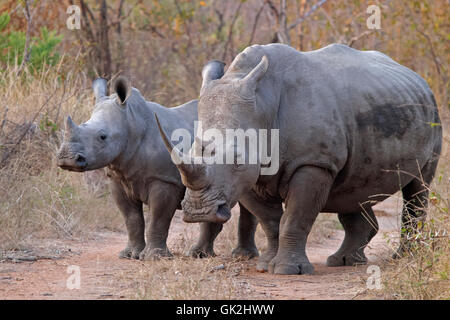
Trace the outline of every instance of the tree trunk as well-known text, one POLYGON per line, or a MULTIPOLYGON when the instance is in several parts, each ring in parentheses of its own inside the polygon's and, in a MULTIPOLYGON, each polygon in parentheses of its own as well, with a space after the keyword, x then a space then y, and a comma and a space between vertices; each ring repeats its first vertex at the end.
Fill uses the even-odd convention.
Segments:
POLYGON ((103 67, 100 75, 104 77, 109 79, 111 76, 111 56, 109 44, 108 30, 107 5, 106 0, 100 0, 100 19, 98 41, 98 48, 100 52, 100 63, 103 67))

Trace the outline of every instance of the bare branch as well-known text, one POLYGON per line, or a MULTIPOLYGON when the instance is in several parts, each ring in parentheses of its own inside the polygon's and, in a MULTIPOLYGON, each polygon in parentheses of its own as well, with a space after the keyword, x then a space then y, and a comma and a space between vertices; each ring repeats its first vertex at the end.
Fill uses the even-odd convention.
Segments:
POLYGON ((120 0, 117 11, 117 21, 116 32, 119 34, 121 34, 121 20, 122 10, 124 2, 124 0, 120 0))
POLYGON ((214 10, 219 20, 219 23, 217 27, 217 34, 219 35, 221 32, 225 24, 224 22, 223 13, 218 10, 219 9, 214 8, 214 10))
POLYGON ((178 0, 174 0, 175 5, 179 15, 182 17, 183 24, 184 24, 189 41, 188 46, 190 46, 192 42, 192 37, 191 32, 190 25, 183 16, 183 12, 181 8, 178 0))
POLYGON ((232 42, 233 30, 234 25, 236 21, 242 6, 243 2, 241 0, 239 4, 239 5, 235 12, 230 25, 229 30, 228 37, 224 47, 224 51, 223 53, 222 60, 225 61, 228 52, 228 48, 232 42))
POLYGON ((279 13, 276 7, 271 0, 266 0, 266 3, 270 6, 268 7, 272 10, 271 11, 275 16, 277 20, 277 24, 278 23, 279 17, 279 13))
POLYGON ((432 40, 430 38, 422 29, 411 9, 407 3, 403 2, 404 5, 407 9, 416 26, 416 30, 425 38, 428 44, 432 58, 436 68, 438 74, 441 78, 445 84, 446 84, 448 80, 446 74, 445 69, 443 73, 442 71, 443 67, 441 63, 435 52, 432 40))
POLYGON ((259 9, 255 17, 255 19, 253 25, 251 35, 248 43, 249 47, 252 43, 255 35, 256 29, 260 16, 263 11, 264 7, 265 7, 266 3, 263 3, 259 9))
POLYGON ((319 8, 328 1, 326 0, 321 0, 316 3, 316 4, 312 6, 310 10, 301 17, 289 25, 287 29, 290 30, 291 30, 297 26, 298 24, 302 23, 305 19, 311 15, 319 8))
POLYGON ((107 78, 111 76, 111 65, 112 61, 111 56, 109 44, 108 27, 107 7, 106 0, 100 0, 101 2, 100 10, 99 15, 100 20, 99 25, 99 48, 101 60, 103 64, 102 76, 107 78))
POLYGON ((19 76, 22 72, 25 66, 28 62, 30 58, 31 51, 30 44, 30 36, 32 25, 33 20, 33 16, 36 11, 36 7, 31 14, 29 6, 35 1, 31 0, 32 1, 26 0, 24 10, 23 8, 24 15, 27 21, 26 37, 24 51, 22 61, 20 66, 18 70, 17 71, 16 76, 19 76))
MULTIPOLYGON (((113 27, 121 24, 122 21, 128 18, 131 14, 134 8, 139 5, 142 4, 143 0, 140 0, 135 3, 128 11, 125 15, 123 15, 121 14, 124 0, 121 0, 121 3, 119 3, 119 7, 117 17, 109 22, 108 27, 113 27)), ((143 12, 146 13, 148 16, 148 13, 147 12, 143 12)))
POLYGON ((281 43, 290 44, 290 40, 289 31, 287 28, 287 17, 286 13, 287 9, 287 5, 286 0, 281 0, 280 3, 279 19, 277 35, 277 39, 279 43, 281 43))
POLYGON ((91 42, 96 42, 95 35, 94 37, 95 31, 91 25, 91 23, 89 22, 88 13, 92 20, 90 21, 94 22, 95 20, 89 7, 83 0, 80 0, 82 16, 83 16, 83 20, 86 26, 86 28, 82 28, 86 31, 87 36, 91 42))
POLYGON ((22 142, 26 135, 33 126, 34 122, 37 118, 43 109, 53 97, 55 95, 57 88, 56 88, 54 92, 50 95, 49 95, 45 101, 34 115, 30 122, 22 133, 18 139, 14 144, 14 146, 3 154, 0 160, 0 167, 3 167, 8 159, 15 150, 18 145, 22 142))
POLYGON ((364 32, 359 35, 352 38, 350 40, 347 44, 349 47, 352 47, 354 43, 360 39, 373 33, 373 30, 368 30, 364 32))

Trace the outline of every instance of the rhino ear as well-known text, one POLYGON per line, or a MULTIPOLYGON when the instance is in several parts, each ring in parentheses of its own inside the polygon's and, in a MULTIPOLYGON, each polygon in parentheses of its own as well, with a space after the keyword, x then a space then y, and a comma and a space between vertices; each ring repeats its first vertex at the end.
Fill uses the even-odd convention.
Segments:
POLYGON ((95 98, 97 103, 102 99, 108 95, 107 82, 108 82, 107 79, 103 78, 98 78, 94 80, 92 84, 92 90, 93 88, 95 98))
POLYGON ((244 78, 240 80, 240 82, 246 89, 250 90, 253 94, 256 89, 256 87, 258 82, 265 74, 269 66, 269 62, 267 56, 264 55, 261 60, 255 68, 247 74, 244 78))
POLYGON ((224 71, 225 63, 217 60, 213 60, 211 61, 210 61, 206 64, 205 65, 202 70, 202 78, 203 78, 201 90, 201 95, 204 90, 204 89, 211 81, 219 79, 224 75, 224 71))
POLYGON ((120 103, 124 105, 129 97, 131 92, 131 87, 129 81, 124 77, 118 77, 114 83, 114 91, 117 95, 120 103))

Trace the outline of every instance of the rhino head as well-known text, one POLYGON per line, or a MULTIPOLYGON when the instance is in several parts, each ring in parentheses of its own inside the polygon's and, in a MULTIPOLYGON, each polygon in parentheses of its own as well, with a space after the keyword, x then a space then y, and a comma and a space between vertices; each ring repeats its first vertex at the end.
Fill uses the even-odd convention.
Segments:
POLYGON ((126 148, 128 132, 129 128, 126 115, 127 101, 131 93, 131 88, 127 80, 123 78, 119 78, 115 81, 114 88, 114 94, 110 96, 107 95, 107 79, 99 78, 93 81, 93 89, 95 97, 95 107, 91 116, 88 121, 78 126, 72 120, 70 116, 66 119, 63 141, 57 154, 57 165, 63 169, 67 170, 80 172, 102 168, 113 162, 126 148))
MULTIPOLYGON (((183 154, 173 145, 157 120, 161 135, 168 150, 181 175, 183 184, 187 187, 182 206, 184 214, 183 218, 184 222, 204 222, 225 223, 231 216, 231 209, 237 202, 239 197, 257 182, 260 171, 260 163, 249 163, 248 144, 229 143, 219 139, 194 139, 190 155, 183 154), (222 162, 210 160, 212 156, 217 160, 217 155, 224 158, 222 162), (227 158, 230 154, 234 155, 231 162, 227 158), (238 161, 239 157, 244 157, 244 161, 238 161), (205 150, 208 150, 208 159, 205 155, 205 150), (191 159, 188 164, 183 159, 191 159)), ((256 87, 258 82, 264 75, 268 67, 268 59, 264 56, 248 74, 233 74, 228 72, 222 79, 212 80, 206 76, 207 70, 203 70, 203 82, 200 94, 198 109, 199 120, 205 132, 209 129, 215 130, 225 136, 228 129, 240 129, 244 130, 262 127, 265 120, 259 117, 256 106, 256 87)))

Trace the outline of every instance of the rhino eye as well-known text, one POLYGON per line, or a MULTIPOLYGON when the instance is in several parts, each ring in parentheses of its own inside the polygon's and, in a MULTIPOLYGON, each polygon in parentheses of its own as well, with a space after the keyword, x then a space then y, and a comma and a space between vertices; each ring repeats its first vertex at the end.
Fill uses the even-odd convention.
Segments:
POLYGON ((98 139, 102 141, 105 141, 107 137, 105 132, 103 132, 103 130, 99 132, 98 135, 98 139))

